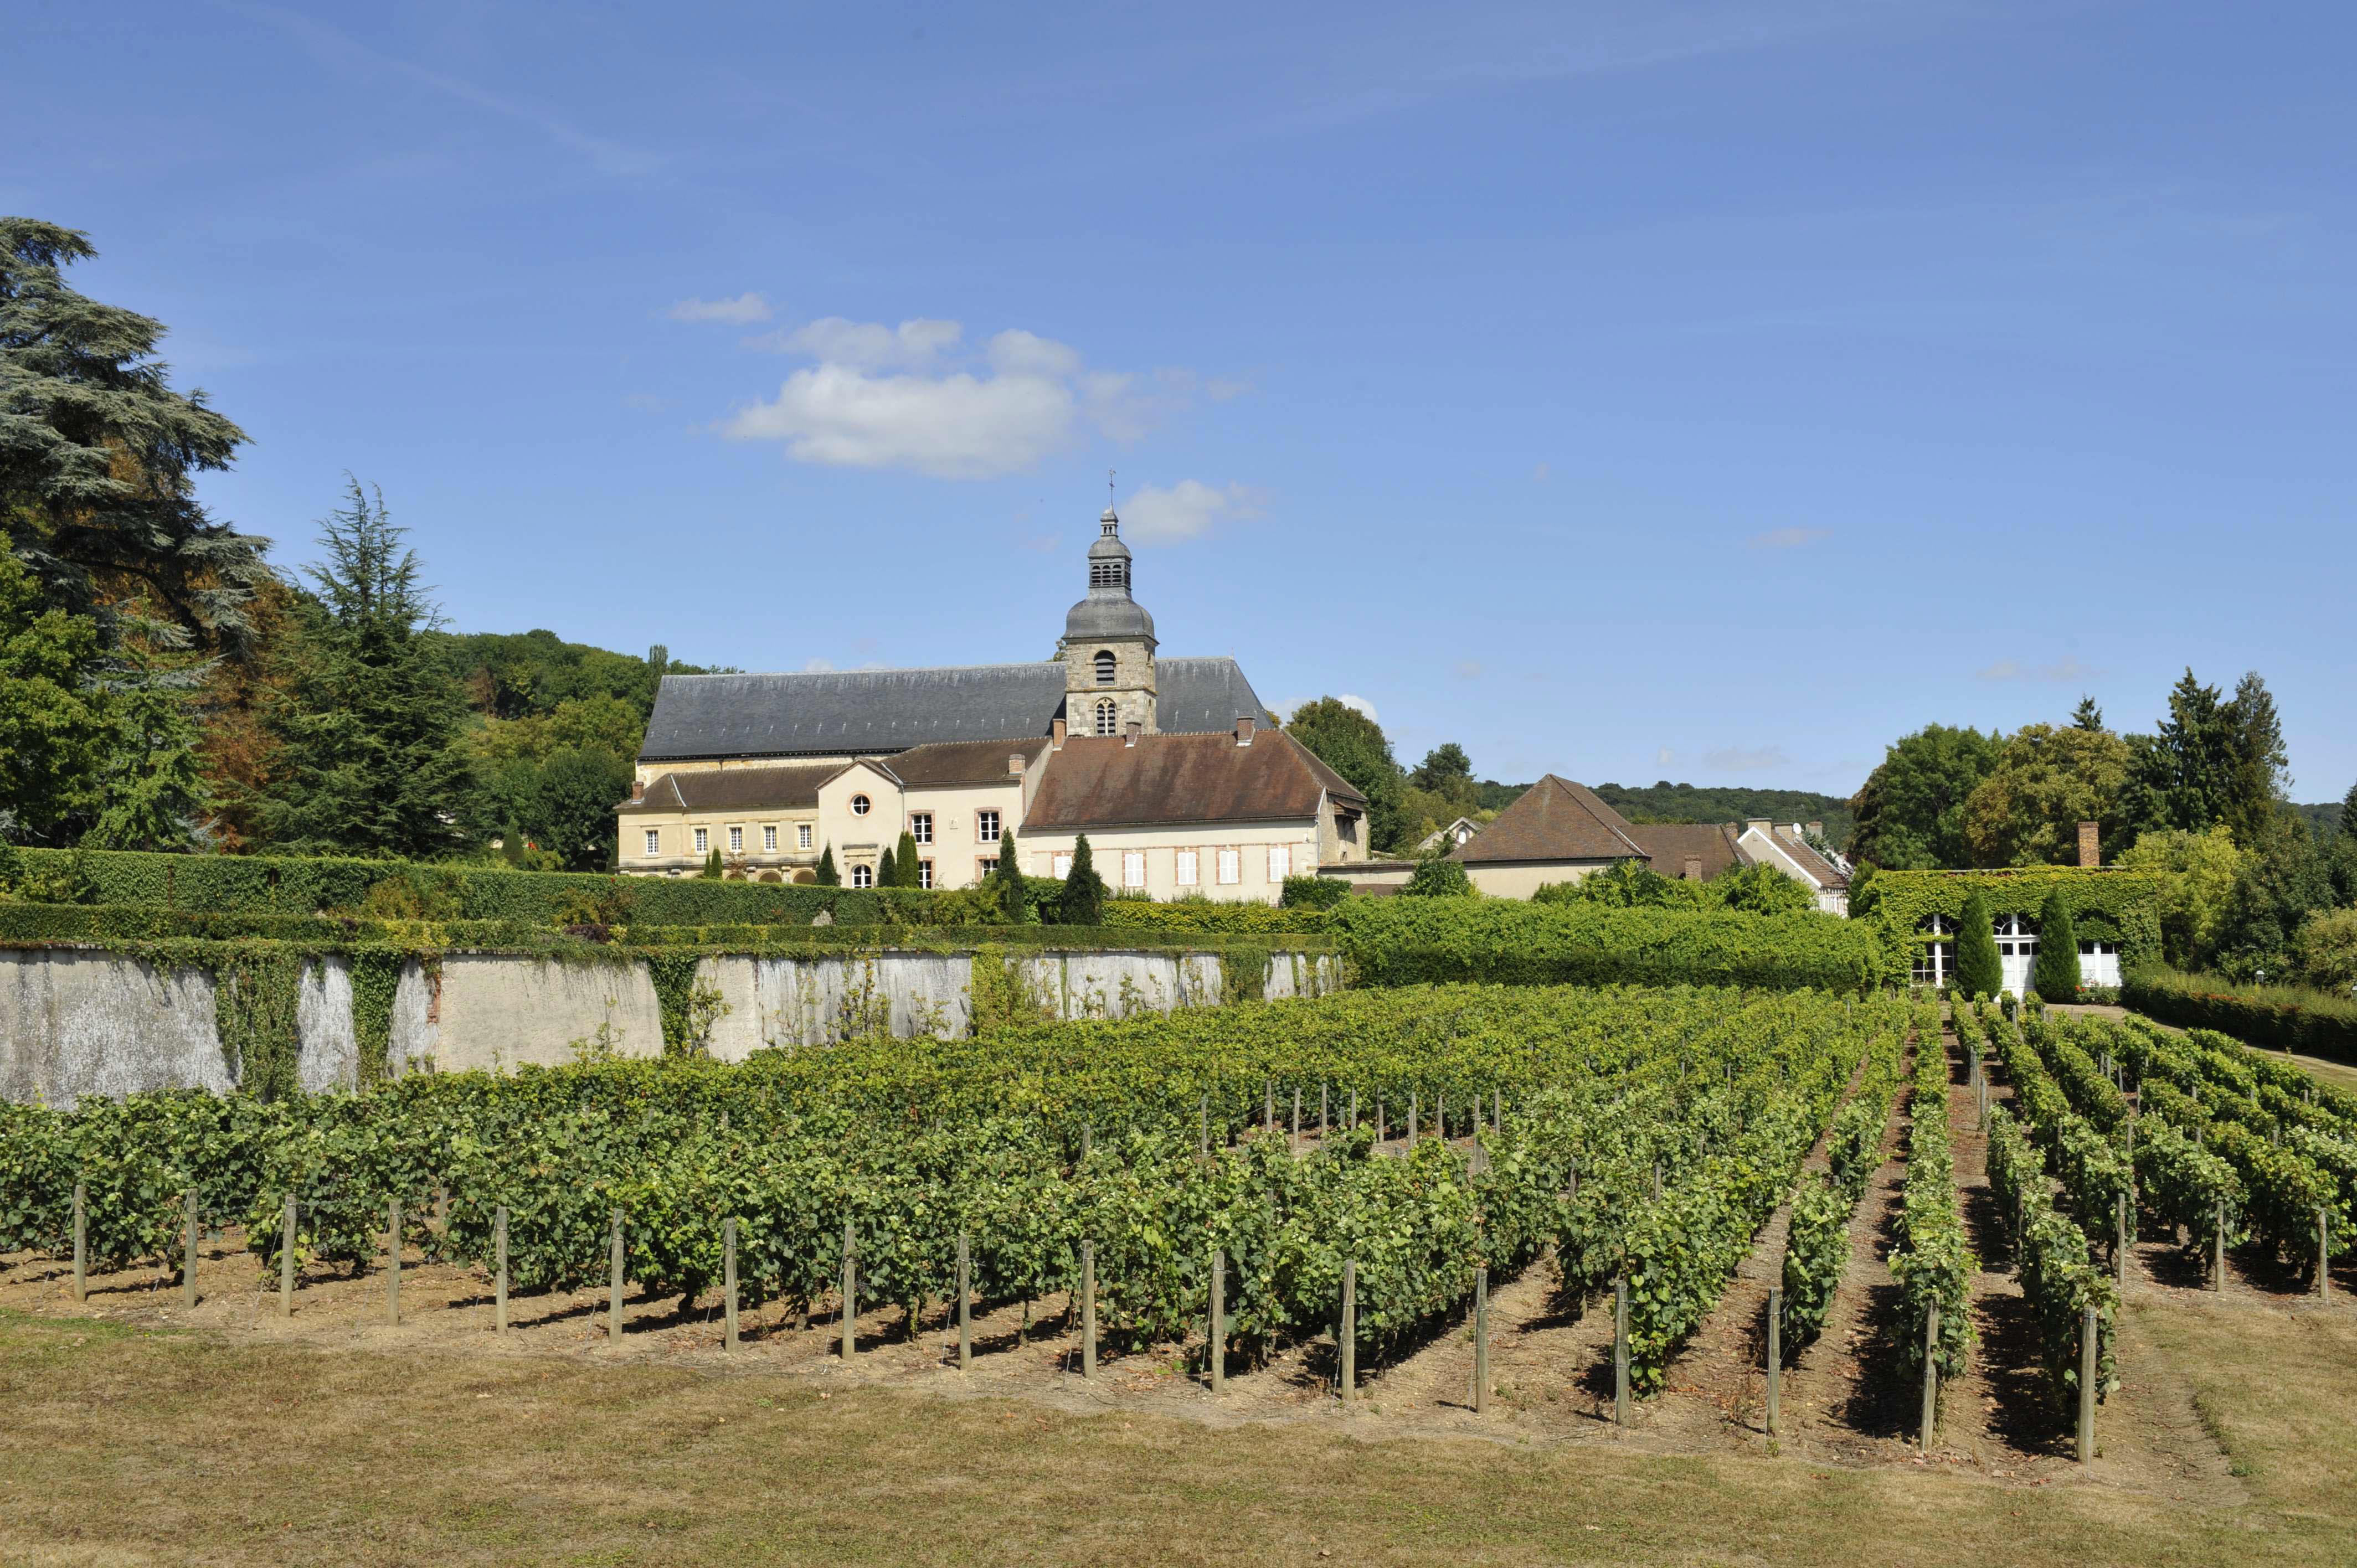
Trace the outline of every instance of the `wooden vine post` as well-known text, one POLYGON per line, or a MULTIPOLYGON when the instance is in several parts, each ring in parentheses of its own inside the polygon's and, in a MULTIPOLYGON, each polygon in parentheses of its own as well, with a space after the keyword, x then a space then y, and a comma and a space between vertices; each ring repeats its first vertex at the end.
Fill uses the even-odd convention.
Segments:
POLYGON ((86 1303, 88 1291, 87 1188, 84 1181, 77 1180, 74 1186, 72 1218, 73 1238, 73 1294, 77 1304, 86 1303))
POLYGON ((1766 1339, 1766 1390, 1765 1425, 1769 1435, 1775 1436, 1779 1431, 1781 1409, 1781 1318, 1783 1289, 1777 1285, 1770 1287, 1767 1307, 1766 1339))
POLYGON ((1624 1427, 1629 1422, 1631 1400, 1628 1283, 1624 1276, 1615 1281, 1613 1366, 1614 1369, 1614 1423, 1624 1427))
POLYGON ((2329 1209, 2320 1206, 2317 1211, 2318 1240, 2317 1292, 2319 1300, 2329 1300, 2330 1294, 2329 1209))
POLYGON ((1214 1395, 1223 1392, 1226 1337, 1224 1307, 1225 1257, 1223 1249, 1213 1249, 1210 1262, 1210 1282, 1207 1326, 1206 1362, 1210 1390, 1214 1395))
POLYGON ((1490 1341, 1489 1326, 1488 1273, 1486 1266, 1478 1266, 1475 1273, 1474 1290, 1474 1380, 1473 1406, 1477 1415, 1487 1412, 1490 1391, 1489 1356, 1490 1341))
POLYGON ((856 1353, 856 1251, 853 1221, 845 1220, 844 1233, 840 1354, 843 1360, 847 1364, 856 1353))
POLYGON ((182 1277, 184 1306, 191 1308, 198 1305, 197 1257, 200 1238, 198 1189, 190 1187, 185 1194, 185 1233, 182 1277))
POLYGON ((1936 1433, 1937 1406, 1939 1374, 1937 1358, 1941 1318, 1938 1304, 1933 1301, 1927 1313, 1924 1348, 1924 1362, 1919 1446, 1921 1452, 1929 1454, 1936 1433))
POLYGON ((282 1224, 279 1302, 281 1317, 291 1317, 295 1285, 295 1260, 297 1227, 296 1200, 291 1195, 284 1200, 282 1224))
POLYGON ((509 1327, 510 1262, 509 1258, 509 1208, 504 1203, 495 1207, 494 1226, 495 1307, 495 1333, 504 1337, 509 1327))
POLYGON ((2091 1466, 2094 1454, 2093 1428, 2096 1391, 2098 1319, 2095 1305, 2091 1301, 2083 1305, 2081 1360, 2078 1397, 2077 1455, 2080 1465, 2083 1467, 2091 1466))
POLYGON ((400 1203, 397 1196, 388 1198, 388 1262, 386 1296, 386 1322, 396 1326, 401 1319, 399 1303, 402 1239, 400 1203))
POLYGON ((1420 1116, 1420 1090, 1412 1091, 1410 1111, 1407 1124, 1407 1141, 1411 1147, 1418 1141, 1420 1116))
POLYGON ((733 1350, 738 1348, 739 1338, 738 1305, 739 1289, 737 1264, 738 1221, 732 1216, 723 1222, 724 1349, 733 1350))
POLYGON ((1094 1379, 1097 1358, 1097 1326, 1095 1277, 1095 1258, 1092 1241, 1085 1240, 1081 1244, 1082 1299, 1082 1374, 1084 1379, 1094 1379))
POLYGON ((970 1369, 972 1359, 972 1303, 970 1242, 968 1234, 962 1230, 957 1237, 956 1274, 959 1369, 963 1372, 970 1369))
POLYGON ((1356 1401, 1356 1261, 1345 1260, 1343 1269, 1338 1351, 1340 1400, 1346 1410, 1356 1401))
POLYGON ((2121 1290, 2125 1293, 2128 1278, 2131 1246, 2130 1208, 2128 1196, 2124 1192, 2116 1195, 2115 1275, 2121 1290))
POLYGON ((2222 1196, 2216 1199, 2214 1208, 2214 1228, 2212 1252, 2212 1290, 2222 1294, 2225 1289, 2225 1252, 2226 1220, 2225 1201, 2222 1196))
POLYGON ((624 1303, 625 1256, 622 1209, 616 1206, 610 1212, 609 1263, 609 1300, 608 1330, 609 1342, 619 1343, 623 1332, 624 1303))

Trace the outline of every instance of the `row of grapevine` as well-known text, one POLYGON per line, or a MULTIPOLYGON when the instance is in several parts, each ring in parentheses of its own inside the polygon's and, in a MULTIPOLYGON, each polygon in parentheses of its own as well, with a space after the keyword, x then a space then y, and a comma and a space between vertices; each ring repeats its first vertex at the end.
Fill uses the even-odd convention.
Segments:
POLYGON ((2117 1388, 2115 1355, 2118 1296, 2114 1281, 2093 1264, 2085 1231, 2054 1207, 2052 1183, 2029 1129, 2002 1105, 1991 1108, 1987 1126, 1988 1170, 1992 1191, 2011 1231, 2014 1272, 2033 1311, 2046 1385, 2060 1412, 2075 1404, 2079 1392, 2083 1314, 2093 1306, 2097 1325, 2096 1396, 2105 1401, 2117 1388))
POLYGON ((1699 1320, 1818 1134, 1868 1040, 1898 1030, 1901 1004, 1800 993, 1446 987, 1251 1006, 1140 1023, 1060 1025, 966 1042, 888 1041, 765 1055, 739 1067, 669 1061, 411 1079, 362 1093, 273 1102, 165 1095, 68 1112, 16 1112, 0 1125, 0 1212, 17 1245, 58 1250, 64 1194, 77 1179, 108 1195, 120 1221, 93 1228, 93 1259, 121 1262, 168 1252, 178 1193, 197 1186, 210 1214, 245 1221, 250 1248, 274 1268, 283 1204, 296 1199, 297 1264, 363 1264, 378 1246, 389 1198, 419 1221, 410 1238, 462 1264, 487 1264, 503 1207, 511 1278, 520 1289, 574 1287, 603 1273, 612 1216, 622 1217, 630 1278, 693 1301, 718 1277, 721 1220, 738 1221, 738 1272, 747 1299, 814 1303, 840 1281, 847 1226, 863 1306, 940 1302, 952 1288, 955 1238, 965 1235, 984 1298, 1030 1303, 1072 1288, 1080 1243, 1094 1248, 1102 1318, 1114 1338, 1168 1339, 1202 1315, 1211 1249, 1229 1255, 1229 1323, 1263 1345, 1330 1328, 1344 1261, 1357 1262, 1360 1341, 1377 1353, 1461 1300, 1474 1268, 1509 1269, 1552 1250, 1576 1286, 1631 1280, 1635 1380, 1652 1387, 1676 1338, 1699 1320), (1378 1150, 1373 1112, 1396 1129, 1405 1099, 1481 1125, 1471 1146, 1426 1137, 1395 1158, 1378 1150), (1333 1123, 1305 1155, 1282 1135, 1243 1135, 1298 1089, 1318 1092, 1333 1123), (425 1195, 447 1193, 447 1220, 425 1225, 425 1195))
POLYGON ((1920 1367, 1929 1355, 1943 1385, 1964 1371, 1975 1337, 1968 1312, 1970 1282, 1978 1266, 1966 1240, 1954 1178, 1948 1115, 1949 1060, 1935 1033, 1918 1048, 1909 1101, 1910 1121, 1907 1176, 1900 1221, 1900 1240, 1888 1263, 1903 1294, 1909 1363, 1920 1367))
MULTIPOLYGON (((1781 1344, 1786 1353, 1798 1353, 1820 1335, 1848 1257, 1849 1222, 1879 1163, 1883 1132, 1901 1080, 1906 1033, 1893 1029, 1872 1041, 1857 1090, 1836 1116, 1828 1141, 1828 1168, 1803 1181, 1793 1197, 1781 1271, 1781 1344)), ((1919 1049, 1936 1048, 1939 1034, 1937 1016, 1920 1010, 1914 1027, 1919 1049)))

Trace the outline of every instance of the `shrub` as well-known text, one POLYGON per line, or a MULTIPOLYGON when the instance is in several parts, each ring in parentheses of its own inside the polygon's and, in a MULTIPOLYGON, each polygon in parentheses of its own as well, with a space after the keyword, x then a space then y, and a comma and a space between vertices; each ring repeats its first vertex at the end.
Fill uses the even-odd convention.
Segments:
POLYGON ((1092 849, 1086 833, 1079 834, 1059 905, 1059 924, 1091 927, 1099 923, 1105 897, 1105 886, 1093 869, 1092 849))
POLYGON ((2059 886, 2050 890, 2040 913, 2039 950, 2033 971, 2032 986, 2040 996, 2057 1001, 2072 1001, 2077 998, 2081 979, 2077 938, 2070 909, 2059 886))
POLYGON ((1431 858, 1420 862, 1399 891, 1399 897, 1440 897, 1471 896, 1474 891, 1462 865, 1453 860, 1431 858))
POLYGON ((888 885, 911 888, 920 887, 920 871, 918 847, 911 832, 905 830, 899 835, 896 854, 897 879, 888 885))
POLYGON ((878 865, 876 886, 885 887, 897 886, 900 885, 898 861, 893 847, 888 846, 883 850, 878 865))
POLYGON ((2215 1029, 2257 1047, 2294 1051, 2357 1065, 2357 998, 2302 987, 2240 984, 2213 975, 2188 974, 2157 966, 2131 971, 2125 976, 2119 997, 2126 1006, 2155 1018, 2185 1026, 2215 1029))
POLYGON ((1959 927, 1954 986, 1959 993, 1973 997, 1996 997, 2003 992, 2003 972, 1993 933, 1993 925, 1987 899, 1977 888, 1967 897, 1959 927))
POLYGON ((722 879, 723 870, 721 853, 717 846, 714 845, 709 850, 700 875, 703 879, 716 881, 722 879))
POLYGON ((2347 993, 2357 987, 2357 908, 2342 908, 2312 914, 2299 928, 2291 943, 2296 976, 2301 983, 2322 991, 2347 993))
POLYGON ((816 881, 818 886, 833 887, 842 885, 830 843, 823 847, 822 855, 816 870, 816 881))
POLYGON ((1321 910, 1332 908, 1350 896, 1349 885, 1339 879, 1310 875, 1286 877, 1283 882, 1279 906, 1284 908, 1321 910))

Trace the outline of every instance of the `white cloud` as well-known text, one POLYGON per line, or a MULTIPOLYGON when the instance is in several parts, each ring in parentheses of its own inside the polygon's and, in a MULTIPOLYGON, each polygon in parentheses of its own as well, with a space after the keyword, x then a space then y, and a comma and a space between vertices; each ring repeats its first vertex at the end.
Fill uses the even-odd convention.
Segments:
POLYGON ((1455 662, 1452 668, 1452 672, 1457 678, 1466 680, 1478 680, 1482 672, 1482 666, 1478 660, 1462 660, 1455 662))
MULTIPOLYGON (((780 440, 795 460, 844 467, 907 467, 944 478, 985 478, 1024 469, 1072 441, 1085 424, 1119 442, 1134 441, 1195 395, 1199 385, 1190 371, 1157 371, 1152 376, 1090 369, 1072 347, 1020 328, 1003 330, 963 355, 963 329, 959 322, 917 317, 894 327, 828 317, 749 340, 750 344, 817 360, 788 376, 774 400, 757 401, 721 424, 722 434, 737 440, 780 440)), ((1258 500, 1242 486, 1217 492, 1206 485, 1187 507, 1160 506, 1166 537, 1191 537, 1215 515, 1250 516, 1258 500)), ((1147 516, 1141 537, 1153 537, 1157 520, 1147 516)))
POLYGON ((768 320, 772 313, 770 304, 761 295, 748 291, 732 298, 709 301, 698 298, 682 300, 672 306, 666 314, 673 320, 694 323, 718 322, 740 325, 768 320))
POLYGON ((1706 767, 1716 771, 1746 772, 1781 769, 1790 766, 1790 759, 1781 747, 1773 745, 1755 749, 1727 747, 1705 752, 1704 760, 1706 767))
POLYGON ((1344 705, 1361 714, 1374 723, 1381 723, 1374 705, 1365 699, 1351 693, 1339 693, 1337 700, 1344 705))
POLYGON ((1672 765, 1674 755, 1673 749, 1667 746, 1658 748, 1657 755, 1657 766, 1666 768, 1672 765))
POLYGON ((1260 491, 1236 483, 1220 489, 1192 478, 1166 489, 1142 487, 1122 504, 1120 511, 1127 536, 1140 542, 1172 542, 1200 537, 1222 519, 1249 519, 1258 516, 1265 499, 1260 491))
POLYGON ((2053 663, 2036 666, 2026 666, 2012 659, 2001 660, 1976 671, 1975 679, 1985 682, 2032 682, 2060 683, 2077 682, 2097 675, 2100 671, 2085 664, 2074 655, 2067 655, 2053 663))
POLYGON ((1779 550, 1801 548, 1824 541, 1831 536, 1831 530, 1822 528, 1785 527, 1753 535, 1747 542, 1751 548, 1779 550))

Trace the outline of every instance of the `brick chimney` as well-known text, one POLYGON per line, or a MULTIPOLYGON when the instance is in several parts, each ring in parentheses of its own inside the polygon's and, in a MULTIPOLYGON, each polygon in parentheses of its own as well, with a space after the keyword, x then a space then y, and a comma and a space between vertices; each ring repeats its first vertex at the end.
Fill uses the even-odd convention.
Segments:
POLYGON ((1066 719, 1060 715, 1051 720, 1051 746, 1053 749, 1061 750, 1065 744, 1068 731, 1066 719))
POLYGON ((2082 822, 2077 824, 2078 865, 2082 867, 2092 868, 2100 866, 2099 823, 2093 822, 2082 822))
POLYGON ((630 800, 635 803, 643 800, 645 793, 645 785, 644 780, 634 779, 631 789, 630 800))
POLYGON ((1689 855, 1684 859, 1683 880, 1698 882, 1702 880, 1702 862, 1700 856, 1689 855))
POLYGON ((1007 760, 1007 771, 1009 775, 1019 776, 1025 771, 1026 758, 1019 753, 1009 754, 1007 760))
POLYGON ((1248 746, 1253 744, 1255 729, 1255 720, 1252 715, 1243 715, 1235 720, 1235 731, 1236 744, 1240 746, 1248 746))
POLYGON ((1135 747, 1142 730, 1142 720, 1129 720, 1125 725, 1125 747, 1135 747))
POLYGON ((1824 825, 1822 822, 1813 822, 1803 824, 1803 831, 1805 835, 1812 838, 1823 838, 1824 825))

